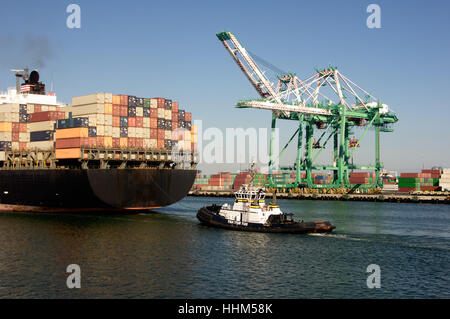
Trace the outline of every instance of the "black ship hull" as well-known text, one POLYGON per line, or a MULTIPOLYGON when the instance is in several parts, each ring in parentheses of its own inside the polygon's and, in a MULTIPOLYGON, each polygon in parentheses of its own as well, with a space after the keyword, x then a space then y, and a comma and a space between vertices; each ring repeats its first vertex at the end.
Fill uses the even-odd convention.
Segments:
POLYGON ((229 221, 219 214, 220 206, 213 205, 211 206, 202 207, 197 213, 197 217, 203 224, 214 227, 232 230, 247 231, 256 232, 277 233, 305 234, 310 233, 330 233, 335 227, 326 221, 304 222, 291 222, 276 224, 265 225, 254 223, 245 223, 233 221, 229 221))
POLYGON ((58 211, 92 209, 120 210, 125 209, 151 209, 170 205, 180 200, 186 196, 195 181, 196 170, 147 168, 149 169, 50 169, 0 170, 0 209, 9 210, 58 211))

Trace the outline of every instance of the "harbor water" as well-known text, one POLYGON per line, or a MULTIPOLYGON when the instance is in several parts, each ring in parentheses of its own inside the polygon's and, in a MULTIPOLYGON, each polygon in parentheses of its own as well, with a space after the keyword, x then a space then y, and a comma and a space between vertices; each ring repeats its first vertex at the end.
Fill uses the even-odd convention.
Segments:
POLYGON ((331 235, 302 235, 251 233, 216 229, 200 225, 195 215, 198 208, 208 204, 232 202, 232 198, 187 197, 179 203, 153 211, 127 214, 86 213, 74 214, 14 213, 0 212, 0 298, 450 298, 450 205, 330 201, 278 200, 282 211, 295 213, 295 217, 306 221, 327 220, 338 227, 331 235), (78 264, 81 270, 81 288, 69 289, 66 284, 67 276, 66 269, 69 264, 78 264), (381 287, 369 289, 367 285, 367 267, 372 264, 379 265, 381 287))

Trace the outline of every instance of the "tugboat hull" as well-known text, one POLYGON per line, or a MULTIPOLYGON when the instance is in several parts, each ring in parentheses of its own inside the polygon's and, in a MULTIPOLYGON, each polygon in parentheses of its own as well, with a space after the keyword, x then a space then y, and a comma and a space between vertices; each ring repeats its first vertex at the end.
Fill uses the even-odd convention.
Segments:
POLYGON ((255 223, 249 223, 237 221, 231 221, 218 214, 220 206, 212 205, 214 206, 206 206, 201 208, 197 213, 197 217, 203 224, 214 227, 233 230, 259 232, 274 233, 290 233, 294 234, 319 233, 329 233, 336 227, 327 221, 301 222, 288 222, 277 224, 264 225, 255 223))

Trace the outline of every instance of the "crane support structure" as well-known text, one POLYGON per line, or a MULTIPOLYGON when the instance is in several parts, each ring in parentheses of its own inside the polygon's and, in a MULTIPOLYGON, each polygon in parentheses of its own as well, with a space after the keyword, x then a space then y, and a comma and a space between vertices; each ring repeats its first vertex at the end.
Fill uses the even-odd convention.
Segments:
POLYGON ((305 80, 300 80, 294 73, 278 74, 278 82, 275 88, 248 52, 231 32, 225 31, 217 34, 217 38, 221 41, 236 63, 259 94, 260 99, 242 100, 237 102, 236 107, 241 108, 254 108, 272 111, 272 118, 269 154, 269 171, 268 186, 282 188, 304 187, 313 188, 371 188, 381 187, 380 170, 384 167, 380 160, 380 132, 393 132, 392 125, 398 121, 396 114, 389 110, 388 105, 384 104, 341 73, 336 67, 330 66, 321 70, 317 69, 315 73, 305 80), (353 155, 370 128, 374 128, 375 136, 375 154, 374 163, 369 165, 353 165, 353 155), (298 121, 298 128, 279 155, 275 155, 274 144, 274 132, 276 128, 277 119, 298 121), (275 161, 292 141, 297 134, 297 157, 294 163, 294 169, 286 169, 274 166, 275 161), (352 170, 367 170, 375 172, 375 177, 370 184, 354 185, 350 184, 349 176, 352 170), (296 174, 295 182, 288 184, 275 184, 272 175, 274 169, 283 171, 288 170, 294 170, 296 174), (325 165, 315 164, 316 159, 331 139, 333 143, 332 156, 332 164, 325 165), (331 182, 326 184, 315 184, 312 176, 314 171, 327 171, 332 172, 333 178, 331 182), (364 129, 358 140, 350 138, 357 126, 364 129), (314 137, 316 129, 321 137, 316 141, 314 137), (350 98, 354 98, 354 102, 350 102, 350 98))

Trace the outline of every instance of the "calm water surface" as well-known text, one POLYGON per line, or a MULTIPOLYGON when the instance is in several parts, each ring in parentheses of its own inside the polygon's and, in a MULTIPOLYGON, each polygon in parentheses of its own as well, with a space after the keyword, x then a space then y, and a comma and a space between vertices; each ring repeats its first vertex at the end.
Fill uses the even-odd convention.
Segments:
POLYGON ((328 220, 338 227, 333 235, 299 235, 250 233, 215 229, 200 225, 195 216, 197 209, 206 204, 232 202, 231 198, 210 198, 188 197, 177 204, 148 213, 126 214, 64 214, 0 213, 0 298, 450 298, 450 205, 279 200, 282 211, 294 212, 297 218, 307 220, 328 220), (81 268, 81 289, 67 289, 65 268, 70 264, 78 264, 81 268), (378 264, 381 268, 381 289, 368 289, 366 267, 370 264, 378 264))

